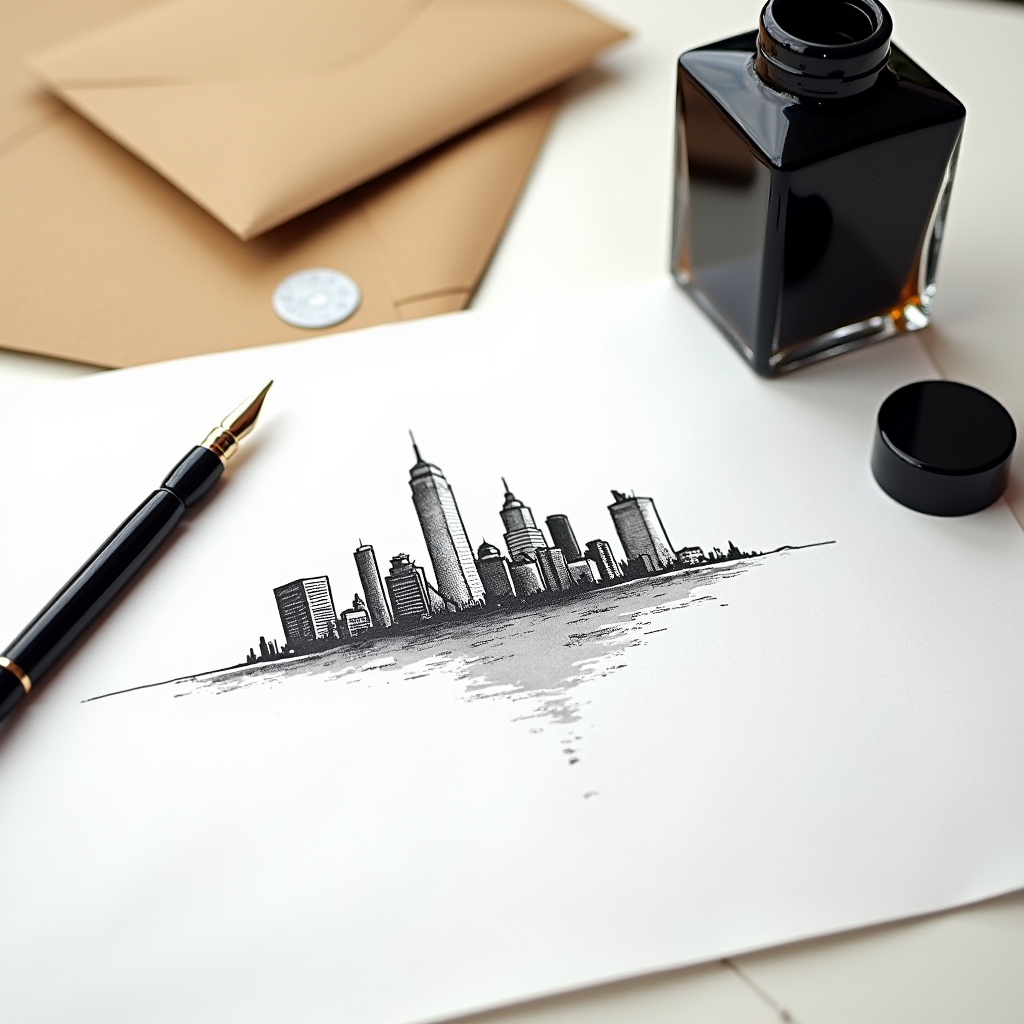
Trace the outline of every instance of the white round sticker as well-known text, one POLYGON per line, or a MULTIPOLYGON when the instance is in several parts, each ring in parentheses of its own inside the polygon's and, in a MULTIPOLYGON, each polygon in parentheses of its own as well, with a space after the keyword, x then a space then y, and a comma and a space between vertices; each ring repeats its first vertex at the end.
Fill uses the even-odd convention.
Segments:
POLYGON ((322 328, 338 324, 349 318, 357 309, 361 300, 361 292, 356 282, 346 274, 327 268, 311 268, 294 273, 283 279, 275 290, 272 303, 274 311, 279 318, 292 326, 310 329, 322 328))

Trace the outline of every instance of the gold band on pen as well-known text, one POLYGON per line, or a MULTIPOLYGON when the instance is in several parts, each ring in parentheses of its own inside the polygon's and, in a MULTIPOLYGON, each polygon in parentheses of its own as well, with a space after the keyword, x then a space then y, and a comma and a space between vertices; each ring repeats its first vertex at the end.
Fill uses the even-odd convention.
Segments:
POLYGON ((0 668, 5 669, 11 674, 16 677, 22 686, 27 695, 31 690, 32 686, 30 677, 14 662, 4 656, 0 656, 0 668))
POLYGON ((201 445, 216 454, 225 467, 239 446, 237 438, 229 431, 219 426, 208 435, 201 445))

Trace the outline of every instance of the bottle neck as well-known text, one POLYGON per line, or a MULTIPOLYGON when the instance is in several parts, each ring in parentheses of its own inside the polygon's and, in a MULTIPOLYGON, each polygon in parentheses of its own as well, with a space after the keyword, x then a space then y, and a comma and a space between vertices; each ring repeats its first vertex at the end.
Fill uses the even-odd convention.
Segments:
POLYGON ((800 97, 819 100, 857 95, 874 85, 889 60, 892 20, 888 11, 876 0, 768 0, 760 15, 755 66, 758 75, 773 87, 800 97))

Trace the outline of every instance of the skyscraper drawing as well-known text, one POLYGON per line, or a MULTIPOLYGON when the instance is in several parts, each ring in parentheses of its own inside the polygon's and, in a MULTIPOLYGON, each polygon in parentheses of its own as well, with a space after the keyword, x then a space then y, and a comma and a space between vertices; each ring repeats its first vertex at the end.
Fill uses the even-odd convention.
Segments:
POLYGON ((631 578, 635 578, 654 574, 659 569, 651 555, 645 552, 629 559, 627 566, 627 575, 631 578))
POLYGON ((369 630, 372 625, 369 613, 362 599, 356 593, 351 607, 342 612, 340 619, 341 631, 344 638, 355 638, 360 634, 369 630))
POLYGON ((705 556, 703 550, 699 547, 695 546, 691 546, 682 549, 676 553, 680 565, 693 566, 698 564, 704 560, 705 556))
POLYGON ((567 563, 578 562, 583 556, 567 515, 560 514, 547 516, 545 521, 552 539, 553 546, 561 550, 567 563))
POLYGON ((392 619, 386 598, 379 568, 372 545, 361 545, 353 552, 366 605, 372 625, 377 628, 386 628, 392 626, 392 619))
POLYGON ((517 556, 524 554, 532 558, 534 552, 537 548, 546 547, 546 541, 542 532, 537 526, 531 509, 513 495, 509 489, 506 480, 501 478, 505 489, 504 503, 500 513, 505 529, 504 540, 511 559, 515 560, 517 556))
POLYGON ((410 471, 410 483, 413 501, 437 582, 437 589, 444 599, 460 609, 485 600, 485 591, 477 569, 472 550, 452 489, 441 470, 436 466, 425 462, 413 440, 416 463, 410 471))
POLYGON ((314 641, 338 637, 337 618, 328 576, 301 579, 273 589, 285 635, 286 645, 294 647, 301 647, 314 641))
POLYGON ((763 557, 761 553, 742 551, 730 540, 727 549, 690 546, 674 551, 653 499, 615 491, 608 507, 624 556, 605 539, 592 539, 582 549, 568 516, 560 513, 545 517, 546 530, 539 527, 531 508, 513 494, 503 476, 504 501, 500 511, 508 555, 485 539, 474 553, 453 490, 441 468, 424 460, 410 432, 416 462, 408 475, 412 500, 433 569, 433 577, 407 554, 393 555, 387 575, 383 576, 373 546, 360 540, 353 554, 362 591, 354 595, 351 607, 337 614, 328 576, 299 579, 273 590, 285 636, 283 644, 260 636, 258 651, 250 647, 246 663, 269 661, 295 654, 312 655, 356 640, 348 654, 390 646, 385 630, 400 647, 414 642, 414 635, 431 634, 444 640, 471 634, 473 623, 500 623, 496 636, 527 612, 548 620, 559 613, 558 606, 580 601, 585 606, 583 616, 567 619, 565 624, 584 622, 593 611, 604 616, 619 600, 656 584, 670 586, 687 568, 737 559, 763 557), (608 594, 609 608, 591 600, 605 588, 618 591, 620 580, 630 583, 624 591, 608 594))
POLYGON ((622 576, 622 572, 614 556, 613 550, 607 541, 599 539, 588 541, 586 548, 586 555, 597 566, 601 581, 609 582, 622 576))
POLYGON ((477 561, 480 576, 484 586, 488 603, 499 603, 504 599, 514 596, 515 592, 508 562, 501 554, 499 548, 484 541, 478 550, 477 561))
POLYGON ((424 570, 420 567, 415 565, 407 554, 399 554, 391 558, 391 567, 385 582, 390 598, 395 620, 399 622, 419 619, 431 612, 431 603, 424 570))
POLYGON ((561 550, 556 547, 543 547, 535 550, 535 555, 538 567, 547 589, 553 591, 567 590, 573 588, 573 582, 567 567, 565 558, 561 550))
POLYGON ((674 553, 652 498, 629 496, 613 490, 614 502, 608 507, 621 543, 630 562, 648 555, 654 570, 666 568, 675 562, 674 553))
POLYGON ((588 587, 593 585, 595 581, 595 577, 591 563, 586 558, 582 558, 576 561, 566 563, 568 573, 575 587, 588 587))
POLYGON ((510 566, 510 572, 517 597, 524 598, 541 591, 545 589, 537 564, 526 554, 521 554, 512 559, 510 566))

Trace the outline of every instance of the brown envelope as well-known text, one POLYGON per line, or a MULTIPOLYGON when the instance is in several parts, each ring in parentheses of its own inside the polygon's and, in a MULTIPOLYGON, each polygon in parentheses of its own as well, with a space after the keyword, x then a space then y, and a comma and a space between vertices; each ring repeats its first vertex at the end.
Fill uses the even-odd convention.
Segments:
POLYGON ((556 103, 552 94, 542 95, 390 173, 247 243, 238 239, 155 172, 89 124, 38 89, 19 71, 16 57, 62 33, 140 4, 139 0, 0 0, 0 299, 0 346, 109 366, 124 366, 210 351, 270 343, 463 308, 478 283, 540 145, 556 103), (320 265, 348 272, 362 286, 362 305, 342 327, 306 332, 279 321, 271 309, 271 296, 280 279, 295 271, 320 265))
POLYGON ((32 58, 32 65, 64 100, 159 171, 242 238, 251 238, 361 183, 580 70, 602 49, 626 34, 566 0, 242 0, 174 0, 32 58))

